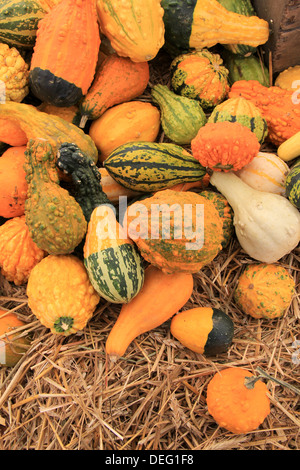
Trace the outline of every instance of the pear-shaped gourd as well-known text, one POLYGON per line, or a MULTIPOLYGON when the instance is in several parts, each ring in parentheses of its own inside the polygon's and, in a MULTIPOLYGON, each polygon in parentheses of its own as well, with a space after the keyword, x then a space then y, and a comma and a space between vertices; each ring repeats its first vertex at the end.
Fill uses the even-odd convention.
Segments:
POLYGON ((165 85, 158 84, 153 87, 151 93, 153 101, 159 105, 161 113, 161 124, 166 136, 175 143, 180 145, 189 144, 196 135, 198 131, 207 121, 206 116, 199 102, 195 100, 177 94, 173 92, 165 85))
POLYGON ((245 183, 236 175, 231 172, 214 172, 210 179, 211 184, 215 186, 227 199, 234 212, 234 223, 236 234, 241 246, 248 255, 257 260, 268 263, 273 263, 292 251, 298 244, 300 240, 300 213, 286 198, 280 195, 256 190, 252 188, 245 183))

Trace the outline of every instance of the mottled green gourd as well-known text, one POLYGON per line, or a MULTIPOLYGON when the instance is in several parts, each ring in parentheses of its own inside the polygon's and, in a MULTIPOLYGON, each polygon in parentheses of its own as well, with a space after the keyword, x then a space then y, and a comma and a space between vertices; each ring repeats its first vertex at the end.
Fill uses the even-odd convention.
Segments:
POLYGON ((25 206, 25 219, 33 240, 39 248, 44 249, 47 253, 56 255, 71 253, 84 237, 87 227, 87 223, 80 206, 67 190, 63 188, 59 185, 59 178, 55 165, 56 153, 51 145, 46 141, 41 139, 36 141, 31 139, 27 145, 27 149, 25 153, 25 164, 26 180, 28 184, 28 191, 25 206))
POLYGON ((290 171, 287 176, 285 183, 286 196, 287 196, 289 200, 294 206, 300 210, 300 159, 298 159, 295 164, 291 167, 290 171))
POLYGON ((268 133, 268 128, 267 123, 261 112, 251 101, 241 97, 231 98, 224 101, 215 107, 208 119, 208 121, 213 123, 223 121, 238 122, 251 130, 256 136, 259 142, 263 143, 268 133))
POLYGON ((182 96, 178 95, 173 92, 165 85, 158 84, 153 87, 151 93, 154 102, 159 105, 161 113, 161 124, 166 136, 175 143, 180 145, 189 144, 196 135, 200 127, 202 127, 207 121, 206 116, 199 102, 195 100, 182 96))
POLYGON ((228 51, 224 51, 224 55, 223 53, 222 56, 224 60, 224 64, 229 73, 228 76, 228 80, 230 85, 237 81, 244 80, 254 80, 258 81, 261 85, 269 87, 270 83, 268 67, 255 55, 251 55, 250 57, 244 57, 233 54, 228 51))

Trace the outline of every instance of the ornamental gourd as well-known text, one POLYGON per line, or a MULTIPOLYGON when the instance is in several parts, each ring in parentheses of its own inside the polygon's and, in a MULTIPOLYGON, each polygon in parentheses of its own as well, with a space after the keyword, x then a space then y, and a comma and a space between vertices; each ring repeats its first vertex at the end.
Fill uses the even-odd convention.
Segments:
POLYGON ((156 56, 159 50, 164 45, 164 24, 163 19, 164 11, 159 0, 124 0, 121 2, 118 0, 96 0, 100 28, 102 32, 110 41, 112 46, 119 56, 127 57, 136 62, 150 61, 156 56))
POLYGON ((100 35, 95 4, 95 0, 62 0, 39 22, 34 50, 31 60, 30 73, 29 77, 31 91, 42 101, 58 106, 71 106, 77 104, 87 92, 93 80, 96 68, 100 43, 100 35))
POLYGON ((159 268, 149 265, 145 270, 144 284, 140 291, 129 303, 122 305, 121 310, 114 325, 109 334, 105 345, 106 353, 111 361, 115 361, 120 357, 124 355, 131 342, 140 335, 159 326, 168 320, 178 311, 182 308, 189 299, 193 290, 193 276, 188 273, 179 273, 165 274, 159 268))
POLYGON ((289 162, 299 156, 300 156, 300 131, 298 131, 298 132, 280 144, 280 145, 277 150, 277 155, 284 161, 289 162))
POLYGON ((231 53, 227 51, 222 56, 224 60, 224 64, 228 71, 228 80, 230 85, 237 81, 246 80, 254 80, 258 81, 262 85, 268 87, 270 86, 270 81, 269 72, 267 67, 264 63, 259 57, 255 55, 251 55, 250 57, 241 57, 231 53))
POLYGON ((11 312, 0 309, 0 365, 8 367, 14 367, 24 355, 29 347, 30 343, 29 335, 24 335, 22 330, 25 328, 26 324, 18 318, 15 312, 11 312))
POLYGON ((56 154, 50 144, 42 140, 30 140, 27 145, 25 165, 26 179, 28 185, 27 198, 25 204, 25 209, 26 223, 28 227, 32 238, 39 248, 50 254, 64 254, 71 253, 81 241, 86 234, 87 224, 80 206, 67 190, 60 186, 58 174, 57 170, 55 166, 56 154))
POLYGON ((290 169, 290 170, 287 175, 285 182, 285 192, 288 199, 293 206, 300 210, 300 159, 298 159, 295 163, 290 169))
POLYGON ((238 367, 230 367, 217 372, 208 384, 206 398, 208 411, 218 425, 235 434, 245 434, 255 430, 259 427, 270 413, 270 400, 267 395, 268 391, 267 385, 246 369, 238 367))
POLYGON ((49 255, 36 265, 31 272, 28 280, 26 293, 28 298, 28 306, 41 324, 50 329, 51 333, 62 336, 68 336, 76 333, 80 330, 84 329, 88 322, 91 318, 100 299, 90 282, 85 268, 83 262, 75 256, 71 254, 69 255, 49 255))
POLYGON ((23 215, 25 210, 25 203, 27 196, 28 185, 26 181, 26 175, 23 166, 25 162, 25 154, 26 146, 22 146, 20 147, 10 147, 6 150, 4 152, 0 158, 0 216, 7 218, 17 217, 23 215))
POLYGON ((252 188, 241 180, 238 176, 231 172, 213 172, 210 181, 226 198, 234 211, 234 220, 235 232, 241 246, 247 254, 256 260, 267 263, 274 263, 293 250, 298 244, 300 240, 300 213, 291 203, 288 199, 280 195, 257 190, 252 188))
POLYGON ((295 91, 299 88, 300 72, 300 65, 296 65, 287 68, 284 70, 280 72, 275 81, 274 85, 287 90, 295 91))
POLYGON ((21 129, 17 122, 9 119, 4 118, 0 118, 0 142, 8 144, 9 146, 13 146, 17 147, 19 146, 23 146, 27 144, 28 139, 25 132, 21 129))
POLYGON ((287 269, 283 266, 273 264, 261 263, 247 265, 242 273, 239 277, 237 285, 234 294, 234 299, 243 312, 255 318, 272 319, 282 317, 289 307, 295 291, 295 281, 287 269))
POLYGON ((3 97, 7 101, 13 101, 20 102, 29 94, 29 67, 18 50, 14 47, 10 47, 6 44, 0 42, 0 92, 1 102, 3 102, 3 97))
POLYGON ((146 260, 166 273, 180 272, 195 273, 214 259, 221 249, 223 239, 222 220, 213 202, 192 191, 182 192, 171 190, 161 190, 150 197, 133 203, 127 208, 126 215, 128 236, 136 243, 141 254, 146 260))

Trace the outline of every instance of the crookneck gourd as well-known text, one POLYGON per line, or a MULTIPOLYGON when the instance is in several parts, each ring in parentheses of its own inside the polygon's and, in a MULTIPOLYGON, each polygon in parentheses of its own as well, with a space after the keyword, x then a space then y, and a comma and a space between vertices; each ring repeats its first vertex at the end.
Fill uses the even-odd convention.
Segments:
POLYGON ((58 168, 71 177, 75 187, 74 197, 81 207, 86 220, 89 222, 92 211, 101 204, 111 204, 111 202, 103 190, 101 184, 101 174, 95 164, 82 153, 76 144, 63 143, 59 149, 56 163, 58 168))
POLYGON ((29 140, 25 154, 25 169, 28 186, 27 198, 25 204, 25 215, 27 224, 32 238, 39 248, 43 249, 50 254, 64 254, 71 253, 81 241, 86 233, 87 225, 84 215, 80 206, 74 198, 70 195, 68 191, 59 185, 59 179, 57 170, 55 166, 56 154, 53 148, 47 141, 41 140, 29 140))

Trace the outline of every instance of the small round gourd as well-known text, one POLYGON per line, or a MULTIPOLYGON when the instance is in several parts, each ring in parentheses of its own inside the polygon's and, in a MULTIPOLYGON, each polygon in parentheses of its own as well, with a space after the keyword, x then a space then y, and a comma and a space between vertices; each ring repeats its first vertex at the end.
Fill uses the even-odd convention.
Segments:
POLYGON ((235 290, 234 297, 237 304, 244 312, 255 318, 272 319, 282 317, 289 306, 295 291, 295 281, 284 266, 272 264, 260 263, 256 264, 247 265, 243 272, 240 276, 235 290))
POLYGON ((26 351, 30 343, 28 336, 23 336, 21 331, 13 333, 12 332, 20 327, 24 327, 25 323, 19 319, 15 313, 11 312, 9 313, 1 309, 0 312, 0 365, 11 367, 15 366, 19 361, 22 357, 26 351))
POLYGON ((209 413, 220 426, 235 434, 244 434, 256 430, 263 422, 270 412, 270 401, 267 395, 268 390, 266 384, 259 379, 255 378, 252 373, 245 369, 237 367, 228 368, 216 373, 207 386, 207 404, 209 413))
POLYGON ((234 326, 230 317, 221 310, 209 307, 198 307, 186 310, 180 312, 172 318, 170 328, 172 335, 183 345, 193 351, 208 356, 213 356, 228 350, 232 342, 234 331, 234 326))

